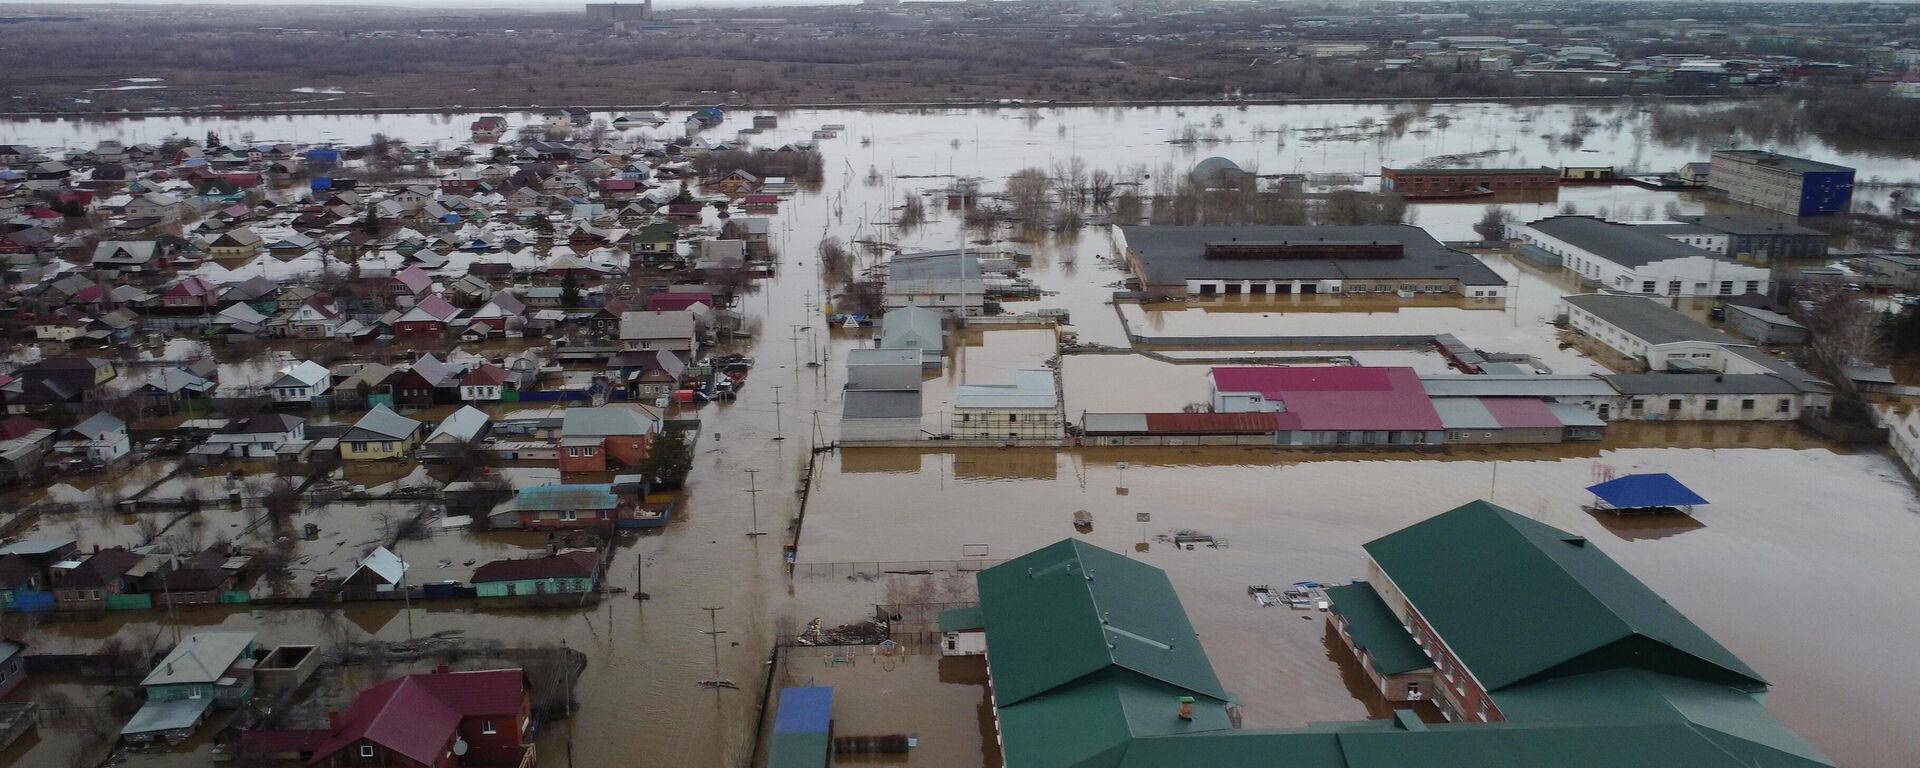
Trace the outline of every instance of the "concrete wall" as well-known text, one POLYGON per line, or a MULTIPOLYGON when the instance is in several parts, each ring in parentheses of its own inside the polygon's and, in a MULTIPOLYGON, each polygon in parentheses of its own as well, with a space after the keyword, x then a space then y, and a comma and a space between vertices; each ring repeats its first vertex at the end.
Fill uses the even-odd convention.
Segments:
POLYGON ((840 423, 840 439, 844 442, 919 440, 925 439, 919 418, 865 418, 849 419, 843 418, 840 423))
POLYGON ((956 409, 951 426, 951 433, 955 438, 1008 439, 1046 439, 1058 437, 1061 430, 1061 417, 1056 408, 1039 409, 956 409))
POLYGON ((1798 419, 1803 406, 1801 398, 1793 395, 1763 394, 1702 395, 1696 394, 1628 396, 1624 407, 1613 418, 1629 420, 1726 421, 1789 421, 1798 419), (1637 410, 1633 407, 1637 401, 1642 406, 1637 410), (1782 402, 1786 404, 1786 411, 1780 410, 1782 402))

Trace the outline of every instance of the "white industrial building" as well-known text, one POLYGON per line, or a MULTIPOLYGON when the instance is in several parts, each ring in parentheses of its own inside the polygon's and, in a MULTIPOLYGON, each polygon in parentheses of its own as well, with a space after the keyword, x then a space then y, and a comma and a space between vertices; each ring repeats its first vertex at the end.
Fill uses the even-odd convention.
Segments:
POLYGON ((1509 238, 1520 241, 1523 248, 1536 249, 1581 275, 1582 279, 1608 290, 1668 297, 1724 296, 1771 292, 1771 277, 1768 269, 1732 261, 1721 255, 1668 236, 1656 228, 1644 228, 1580 216, 1557 216, 1509 227, 1509 238))

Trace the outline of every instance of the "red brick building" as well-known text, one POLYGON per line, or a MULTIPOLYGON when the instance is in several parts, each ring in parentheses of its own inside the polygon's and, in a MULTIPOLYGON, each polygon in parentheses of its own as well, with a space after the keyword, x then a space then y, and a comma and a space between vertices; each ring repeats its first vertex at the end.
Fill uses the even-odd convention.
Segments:
POLYGON ((1459 197, 1498 193, 1555 189, 1560 183, 1560 171, 1550 167, 1498 169, 1453 168, 1449 169, 1398 169, 1381 167, 1381 191, 1395 192, 1407 198, 1438 197, 1459 197))
POLYGON ((646 457, 659 426, 657 418, 638 408, 615 406, 593 408, 570 408, 564 414, 559 460, 561 474, 603 472, 616 469, 637 467, 646 457))

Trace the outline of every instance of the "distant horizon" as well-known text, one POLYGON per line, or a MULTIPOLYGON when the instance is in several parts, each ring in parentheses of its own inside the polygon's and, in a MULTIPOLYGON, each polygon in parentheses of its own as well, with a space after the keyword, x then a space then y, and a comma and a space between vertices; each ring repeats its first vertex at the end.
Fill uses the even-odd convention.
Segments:
MULTIPOLYGON (((255 6, 288 7, 307 6, 393 8, 449 8, 546 11, 564 8, 581 8, 590 2, 616 2, 639 5, 641 0, 398 0, 394 2, 378 2, 374 0, 106 0, 62 3, 45 0, 0 0, 0 6, 45 6, 85 8, 116 6, 255 6)), ((781 7, 858 5, 862 0, 655 0, 654 7, 663 9, 781 7)), ((1793 3, 1820 4, 1851 4, 1859 0, 1697 0, 1712 5, 1788 4, 1793 3)), ((1920 0, 1877 0, 1876 5, 1917 5, 1920 0)), ((1424 0, 1373 0, 1381 3, 1404 2, 1419 2, 1424 0)), ((1521 0, 1468 0, 1472 2, 1517 2, 1521 0)), ((960 2, 964 0, 914 0, 918 2, 960 2)), ((1640 2, 1644 0, 1596 0, 1600 2, 1640 2)), ((1276 6, 1290 0, 1268 0, 1276 6)), ((1021 0, 988 0, 992 2, 1017 2, 1021 0)), ((1218 0, 1240 4, 1247 0, 1218 0)))

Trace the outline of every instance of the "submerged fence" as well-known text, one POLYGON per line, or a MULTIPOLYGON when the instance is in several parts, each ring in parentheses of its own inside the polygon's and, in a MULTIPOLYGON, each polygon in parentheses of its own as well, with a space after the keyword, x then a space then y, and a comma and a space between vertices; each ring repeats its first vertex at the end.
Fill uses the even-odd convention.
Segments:
POLYGON ((893 575, 921 575, 946 572, 977 572, 1007 561, 1003 559, 978 558, 959 560, 880 561, 795 563, 793 573, 795 579, 805 581, 842 580, 870 581, 893 575))

